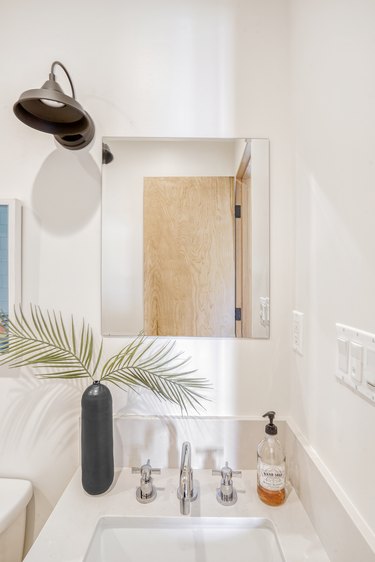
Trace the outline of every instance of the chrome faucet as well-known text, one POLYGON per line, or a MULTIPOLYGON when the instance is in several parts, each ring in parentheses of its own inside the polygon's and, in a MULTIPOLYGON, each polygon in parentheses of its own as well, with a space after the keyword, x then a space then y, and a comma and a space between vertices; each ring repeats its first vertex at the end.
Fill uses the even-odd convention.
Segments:
POLYGON ((177 492, 177 496, 180 501, 180 511, 182 515, 188 515, 190 512, 190 502, 194 501, 197 497, 197 491, 194 490, 193 471, 191 467, 191 446, 189 442, 184 442, 182 446, 180 467, 179 484, 177 492))

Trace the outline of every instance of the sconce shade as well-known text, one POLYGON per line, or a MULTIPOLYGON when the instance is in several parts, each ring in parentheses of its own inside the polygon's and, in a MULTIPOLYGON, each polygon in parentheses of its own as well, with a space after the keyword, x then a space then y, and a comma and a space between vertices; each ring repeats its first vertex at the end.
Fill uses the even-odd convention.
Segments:
POLYGON ((95 129, 94 123, 89 115, 75 99, 74 89, 69 75, 63 65, 56 60, 52 65, 49 78, 40 89, 34 89, 25 91, 14 105, 13 110, 16 116, 25 124, 42 132, 53 134, 58 142, 66 148, 76 150, 88 145, 94 137, 95 129), (53 69, 56 64, 62 67, 67 75, 72 88, 73 97, 66 95, 55 79, 53 69))
POLYGON ((108 144, 104 143, 102 145, 102 163, 104 164, 108 164, 112 162, 114 158, 114 157, 108 144))

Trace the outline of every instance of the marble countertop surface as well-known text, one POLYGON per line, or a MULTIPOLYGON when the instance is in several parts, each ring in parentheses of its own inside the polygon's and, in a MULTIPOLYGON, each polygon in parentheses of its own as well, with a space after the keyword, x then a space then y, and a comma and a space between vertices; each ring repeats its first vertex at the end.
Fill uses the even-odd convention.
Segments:
MULTIPOLYGON (((82 562, 99 519, 104 516, 185 517, 256 517, 270 519, 275 526, 283 553, 287 562, 330 562, 312 525, 295 491, 290 489, 285 504, 278 507, 267 506, 258 498, 256 490, 256 470, 242 470, 242 478, 236 478, 234 482, 238 495, 238 502, 233 506, 221 506, 216 499, 216 489, 220 481, 220 477, 212 475, 211 470, 194 470, 194 481, 199 490, 198 499, 191 504, 191 512, 189 516, 180 515, 180 506, 176 494, 178 482, 178 469, 162 469, 161 476, 154 475, 154 483, 157 489, 157 498, 150 504, 140 504, 136 499, 136 489, 139 484, 139 474, 132 474, 128 467, 116 471, 113 484, 109 491, 99 496, 90 496, 82 489, 80 468, 75 473, 27 556, 24 562, 82 562)), ((160 562, 164 556, 155 554, 155 561, 160 562)))

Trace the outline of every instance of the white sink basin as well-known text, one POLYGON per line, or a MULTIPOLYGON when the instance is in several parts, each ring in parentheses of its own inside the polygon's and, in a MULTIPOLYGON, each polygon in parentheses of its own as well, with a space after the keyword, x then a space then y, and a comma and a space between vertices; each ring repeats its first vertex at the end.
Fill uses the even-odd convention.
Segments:
POLYGON ((104 517, 99 520, 83 562, 229 562, 285 562, 274 527, 271 521, 261 518, 183 517, 104 517))

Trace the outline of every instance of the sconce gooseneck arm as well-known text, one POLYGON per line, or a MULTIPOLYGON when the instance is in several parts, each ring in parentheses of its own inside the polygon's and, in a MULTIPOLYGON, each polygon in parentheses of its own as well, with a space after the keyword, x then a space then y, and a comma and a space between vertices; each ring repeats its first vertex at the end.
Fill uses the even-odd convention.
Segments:
POLYGON ((51 66, 51 71, 49 76, 50 80, 56 81, 55 80, 54 68, 57 64, 58 65, 63 69, 67 77, 72 91, 72 96, 74 100, 75 98, 76 100, 74 87, 70 76, 67 70, 64 65, 60 62, 58 61, 54 61, 51 66))

